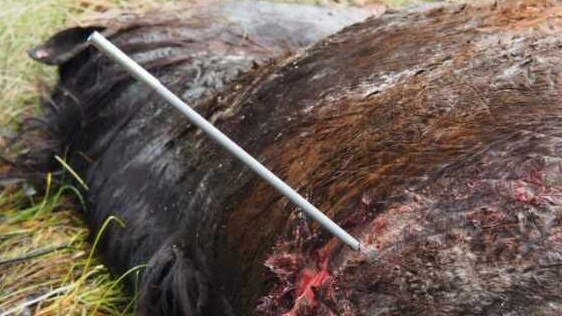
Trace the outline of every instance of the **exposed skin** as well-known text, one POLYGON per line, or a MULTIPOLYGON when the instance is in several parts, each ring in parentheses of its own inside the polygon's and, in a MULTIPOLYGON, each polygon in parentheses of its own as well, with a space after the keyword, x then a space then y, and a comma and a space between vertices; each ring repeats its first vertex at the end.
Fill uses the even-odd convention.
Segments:
MULTIPOLYGON (((197 110, 368 246, 378 250, 377 259, 365 257, 299 216, 299 210, 152 95, 137 113, 124 124, 115 124, 124 116, 114 106, 100 112, 91 133, 77 140, 71 152, 83 151, 94 163, 89 166, 76 157, 70 162, 88 176, 88 201, 96 210, 85 214, 95 229, 111 213, 125 219, 126 228, 111 227, 102 245, 102 252, 116 272, 133 267, 158 249, 145 273, 144 284, 161 287, 141 297, 147 302, 159 302, 170 293, 185 293, 189 300, 181 310, 196 310, 209 292, 217 314, 226 314, 229 305, 237 314, 280 315, 553 315, 562 313, 562 287, 559 283, 562 264, 562 149, 558 143, 562 136, 562 5, 559 1, 530 1, 493 4, 480 7, 460 6, 423 12, 390 14, 352 26, 294 57, 254 70, 217 95, 196 105, 197 110), (120 126, 117 133, 108 132, 110 126, 120 126)), ((161 70, 162 79, 177 91, 193 91, 175 79, 189 72, 180 65, 161 70)), ((129 84, 111 104, 120 104, 145 90, 129 84)), ((207 63, 204 69, 217 71, 207 63)))

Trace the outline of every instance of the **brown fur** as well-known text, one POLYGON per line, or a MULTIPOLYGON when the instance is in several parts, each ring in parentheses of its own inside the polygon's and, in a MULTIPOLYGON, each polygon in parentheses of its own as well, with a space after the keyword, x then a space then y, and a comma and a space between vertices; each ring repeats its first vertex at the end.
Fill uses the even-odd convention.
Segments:
MULTIPOLYGON (((116 271, 123 271, 147 258, 146 251, 152 258, 145 283, 154 287, 143 303, 161 312, 160 303, 170 312, 195 310, 210 292, 217 313, 227 313, 230 305, 236 313, 307 315, 550 315, 562 313, 562 287, 558 284, 562 265, 562 148, 558 145, 562 132, 561 78, 562 74, 562 5, 558 1, 502 1, 484 6, 458 6, 419 12, 396 13, 351 26, 296 56, 249 72, 213 98, 197 100, 196 109, 367 245, 378 250, 378 259, 373 261, 343 246, 340 242, 300 216, 297 209, 170 109, 158 110, 161 100, 147 96, 139 111, 114 133, 106 132, 126 115, 116 109, 138 91, 134 83, 112 89, 111 100, 115 100, 89 133, 73 142, 95 162, 88 166, 76 155, 73 162, 87 175, 93 228, 109 214, 124 217, 126 229, 110 229, 101 251, 116 271), (169 298, 172 292, 190 299, 187 308, 169 298), (149 141, 138 140, 139 132, 148 136, 149 141)), ((192 90, 181 85, 175 66, 159 69, 162 77, 179 92, 192 90)), ((111 72, 102 72, 101 78, 112 78, 111 72)), ((96 99, 94 104, 105 104, 105 99, 96 99)))

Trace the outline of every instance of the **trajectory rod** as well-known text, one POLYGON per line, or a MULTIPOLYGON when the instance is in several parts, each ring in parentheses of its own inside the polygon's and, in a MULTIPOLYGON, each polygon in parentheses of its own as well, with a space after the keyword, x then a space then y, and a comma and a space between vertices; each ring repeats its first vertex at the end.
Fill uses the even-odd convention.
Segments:
POLYGON ((266 181, 295 204, 304 210, 308 216, 316 221, 343 242, 355 250, 362 250, 362 246, 360 242, 343 229, 273 173, 254 158, 184 102, 161 83, 161 82, 114 45, 98 32, 94 32, 89 36, 88 41, 111 59, 124 67, 127 72, 137 79, 145 83, 172 105, 184 114, 191 122, 202 130, 210 137, 245 164, 266 181))

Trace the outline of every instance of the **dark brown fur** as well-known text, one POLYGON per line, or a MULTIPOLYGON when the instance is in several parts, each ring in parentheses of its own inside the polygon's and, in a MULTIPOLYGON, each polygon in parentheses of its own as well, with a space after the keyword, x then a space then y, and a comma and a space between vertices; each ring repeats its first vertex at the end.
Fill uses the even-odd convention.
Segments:
MULTIPOLYGON (((460 6, 413 13, 391 14, 346 28, 298 56, 255 70, 229 86, 227 90, 197 105, 196 109, 366 244, 379 250, 379 259, 372 261, 349 249, 311 223, 301 218, 297 209, 154 96, 147 96, 133 117, 125 116, 116 105, 138 93, 147 93, 134 83, 107 85, 110 99, 95 99, 96 105, 115 100, 102 110, 91 108, 97 120, 72 143, 73 163, 88 178, 90 211, 86 215, 95 229, 109 215, 121 216, 128 225, 123 229, 113 226, 105 237, 101 252, 117 273, 153 257, 143 279, 148 288, 141 298, 142 312, 194 314, 212 306, 206 313, 240 313, 306 315, 550 315, 562 313, 562 288, 559 283, 562 264, 562 149, 559 144, 562 134, 562 29, 560 1, 510 1, 481 7, 460 6), (93 163, 82 161, 78 153, 83 152, 93 163), (169 297, 189 298, 186 303, 169 297)), ((175 74, 188 73, 180 64, 155 70, 178 92, 192 91, 174 80, 175 74)), ((110 70, 101 69, 100 78, 114 78, 110 70)), ((87 65, 102 65, 103 61, 88 61, 87 65)))

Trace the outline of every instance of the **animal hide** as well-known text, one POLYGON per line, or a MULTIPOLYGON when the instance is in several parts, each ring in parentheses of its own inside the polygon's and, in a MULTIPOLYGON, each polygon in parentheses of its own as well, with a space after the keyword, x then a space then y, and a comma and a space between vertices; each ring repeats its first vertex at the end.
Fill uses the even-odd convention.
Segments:
POLYGON ((110 39, 139 61, 225 133, 309 199, 344 228, 379 253, 375 260, 352 250, 308 220, 295 207, 139 83, 133 81, 117 67, 92 49, 84 49, 61 64, 61 82, 45 105, 46 137, 52 151, 36 150, 19 160, 23 175, 52 170, 56 165, 46 162, 53 153, 65 153, 69 162, 88 182, 86 219, 94 232, 110 214, 124 220, 126 227, 110 226, 98 251, 115 274, 149 261, 141 281, 140 314, 154 314, 361 315, 550 315, 562 313, 562 288, 559 283, 562 264, 562 148, 558 142, 562 136, 562 4, 557 1, 528 0, 473 6, 462 5, 416 12, 389 13, 351 26, 290 58, 282 43, 299 48, 290 32, 250 32, 248 36, 232 35, 233 28, 210 26, 204 21, 183 24, 149 23, 134 23, 112 34, 110 39), (266 65, 263 59, 280 58, 266 65))

